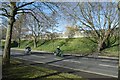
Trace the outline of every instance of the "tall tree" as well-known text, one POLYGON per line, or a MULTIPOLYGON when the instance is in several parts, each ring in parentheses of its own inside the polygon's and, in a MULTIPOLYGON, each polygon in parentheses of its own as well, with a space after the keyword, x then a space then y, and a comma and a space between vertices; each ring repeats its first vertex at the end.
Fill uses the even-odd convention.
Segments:
POLYGON ((7 3, 2 3, 2 8, 0 8, 1 12, 2 11, 1 15, 7 17, 8 19, 8 24, 6 36, 6 40, 5 45, 3 57, 3 64, 5 64, 5 65, 10 63, 10 51, 11 43, 12 31, 15 20, 15 16, 18 14, 17 10, 18 12, 20 8, 21 9, 23 7, 33 3, 33 2, 23 4, 19 6, 18 7, 16 2, 9 2, 7 3))
POLYGON ((105 49, 110 47, 114 46, 114 45, 117 40, 117 36, 115 35, 116 31, 115 31, 118 26, 118 11, 116 7, 117 6, 116 3, 109 2, 103 3, 94 2, 94 3, 87 2, 83 3, 85 2, 81 3, 66 3, 61 6, 63 11, 64 11, 64 14, 68 16, 70 18, 75 20, 76 22, 76 26, 77 24, 80 28, 82 30, 88 34, 88 37, 85 37, 92 41, 98 45, 97 51, 100 52, 105 49))
MULTIPOLYGON (((51 3, 37 2, 39 3, 35 2, 5 2, 1 3, 2 5, 2 7, 0 9, 1 12, 0 15, 2 15, 2 17, 7 17, 8 23, 6 38, 5 46, 4 50, 3 59, 3 64, 9 64, 10 62, 10 48, 12 32, 14 23, 16 18, 19 14, 24 13, 31 15, 39 22, 38 18, 37 18, 38 16, 36 16, 37 13, 41 13, 42 15, 47 14, 46 11, 42 10, 44 9, 48 9, 49 7, 49 11, 55 11, 56 7, 55 8, 56 4, 55 3, 51 3)), ((40 17, 43 18, 40 16, 38 17, 40 17)))
POLYGON ((37 46, 38 41, 40 33, 40 28, 41 28, 39 24, 39 22, 37 22, 34 18, 29 16, 26 20, 27 20, 29 24, 27 26, 28 29, 31 33, 29 35, 31 34, 31 36, 33 39, 34 44, 34 48, 38 47, 37 46))

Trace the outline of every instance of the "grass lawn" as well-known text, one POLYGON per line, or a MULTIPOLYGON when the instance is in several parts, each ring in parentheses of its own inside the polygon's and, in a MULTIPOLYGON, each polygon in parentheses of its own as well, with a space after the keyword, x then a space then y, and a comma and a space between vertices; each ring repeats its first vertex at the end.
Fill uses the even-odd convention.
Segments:
POLYGON ((29 65, 21 64, 23 63, 17 60, 13 60, 12 58, 11 63, 8 67, 4 67, 3 65, 3 78, 11 79, 14 80, 14 79, 18 80, 21 79, 19 80, 34 79, 43 80, 51 78, 49 79, 52 79, 59 78, 63 80, 68 80, 72 79, 73 80, 77 78, 77 79, 82 80, 86 80, 84 79, 79 76, 67 73, 60 73, 54 70, 51 70, 46 68, 40 67, 29 65))
MULTIPOLYGON (((97 45, 89 40, 85 38, 73 38, 69 39, 64 39, 48 40, 44 41, 40 40, 38 42, 38 47, 36 48, 34 48, 34 44, 32 40, 23 40, 21 41, 21 45, 20 49, 24 49, 26 46, 27 45, 28 45, 33 48, 31 49, 33 50, 45 51, 54 52, 57 46, 59 45, 61 49, 63 52, 63 53, 76 54, 87 54, 91 53, 96 52, 97 48, 97 45)), ((118 55, 118 51, 117 53, 118 49, 118 46, 115 46, 104 50, 102 55, 107 56, 113 56, 117 57, 118 55)), ((4 41, 2 41, 2 45, 4 45, 4 41)))

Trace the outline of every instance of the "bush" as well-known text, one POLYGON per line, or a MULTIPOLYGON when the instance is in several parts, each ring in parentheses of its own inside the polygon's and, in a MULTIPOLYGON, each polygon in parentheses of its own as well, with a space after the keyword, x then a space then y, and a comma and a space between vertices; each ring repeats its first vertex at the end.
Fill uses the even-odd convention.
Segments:
POLYGON ((14 41, 11 43, 11 47, 18 47, 18 42, 16 41, 14 41))
MULTIPOLYGON (((11 47, 18 47, 18 42, 16 41, 12 41, 11 43, 11 47)), ((5 41, 1 40, 1 48, 4 49, 5 43, 5 41)))
POLYGON ((3 50, 4 49, 5 41, 1 40, 1 46, 0 46, 3 50))

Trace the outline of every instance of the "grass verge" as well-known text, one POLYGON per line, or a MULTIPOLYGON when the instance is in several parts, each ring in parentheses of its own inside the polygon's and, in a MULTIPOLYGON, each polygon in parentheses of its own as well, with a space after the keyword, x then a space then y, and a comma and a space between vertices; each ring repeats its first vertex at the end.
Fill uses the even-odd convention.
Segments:
POLYGON ((63 80, 68 80, 72 79, 73 80, 77 78, 77 79, 82 80, 86 80, 81 77, 76 75, 75 75, 67 73, 61 73, 57 71, 48 69, 46 68, 40 67, 33 65, 35 66, 30 65, 26 65, 21 62, 18 60, 12 59, 11 62, 12 63, 8 66, 7 67, 3 66, 3 79, 10 79, 15 80, 13 79, 19 80, 34 79, 41 80, 50 79, 54 79, 59 78, 63 80))

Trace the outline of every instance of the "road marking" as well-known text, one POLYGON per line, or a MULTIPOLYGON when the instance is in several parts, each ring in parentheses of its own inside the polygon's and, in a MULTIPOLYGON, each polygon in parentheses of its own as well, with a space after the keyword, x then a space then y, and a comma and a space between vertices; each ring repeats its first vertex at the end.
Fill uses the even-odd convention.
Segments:
POLYGON ((31 56, 41 58, 47 58, 45 56, 41 56, 33 55, 29 55, 31 56))
POLYGON ((110 67, 117 68, 117 66, 108 65, 104 64, 100 64, 98 65, 103 66, 110 67))
POLYGON ((71 62, 78 63, 82 63, 80 61, 68 60, 62 60, 64 61, 71 62))
MULTIPOLYGON (((113 77, 117 78, 118 76, 106 74, 95 72, 86 70, 80 69, 76 69, 65 66, 53 64, 48 64, 51 65, 61 67, 71 69, 81 71, 85 72, 90 73, 101 75, 106 76, 113 77)), ((43 63, 45 62, 35 61, 27 59, 25 59, 17 57, 18 58, 24 60, 33 61, 31 62, 39 63, 43 63)))
POLYGON ((111 60, 107 60, 103 59, 100 61, 109 61, 111 60))
POLYGON ((90 71, 81 69, 77 69, 65 66, 58 65, 54 64, 48 64, 51 65, 64 68, 75 70, 76 70, 84 72, 96 74, 106 76, 113 77, 117 78, 118 76, 106 74, 101 73, 97 72, 90 71))
POLYGON ((119 61, 107 60, 103 59, 100 61, 111 62, 117 62, 119 61))

